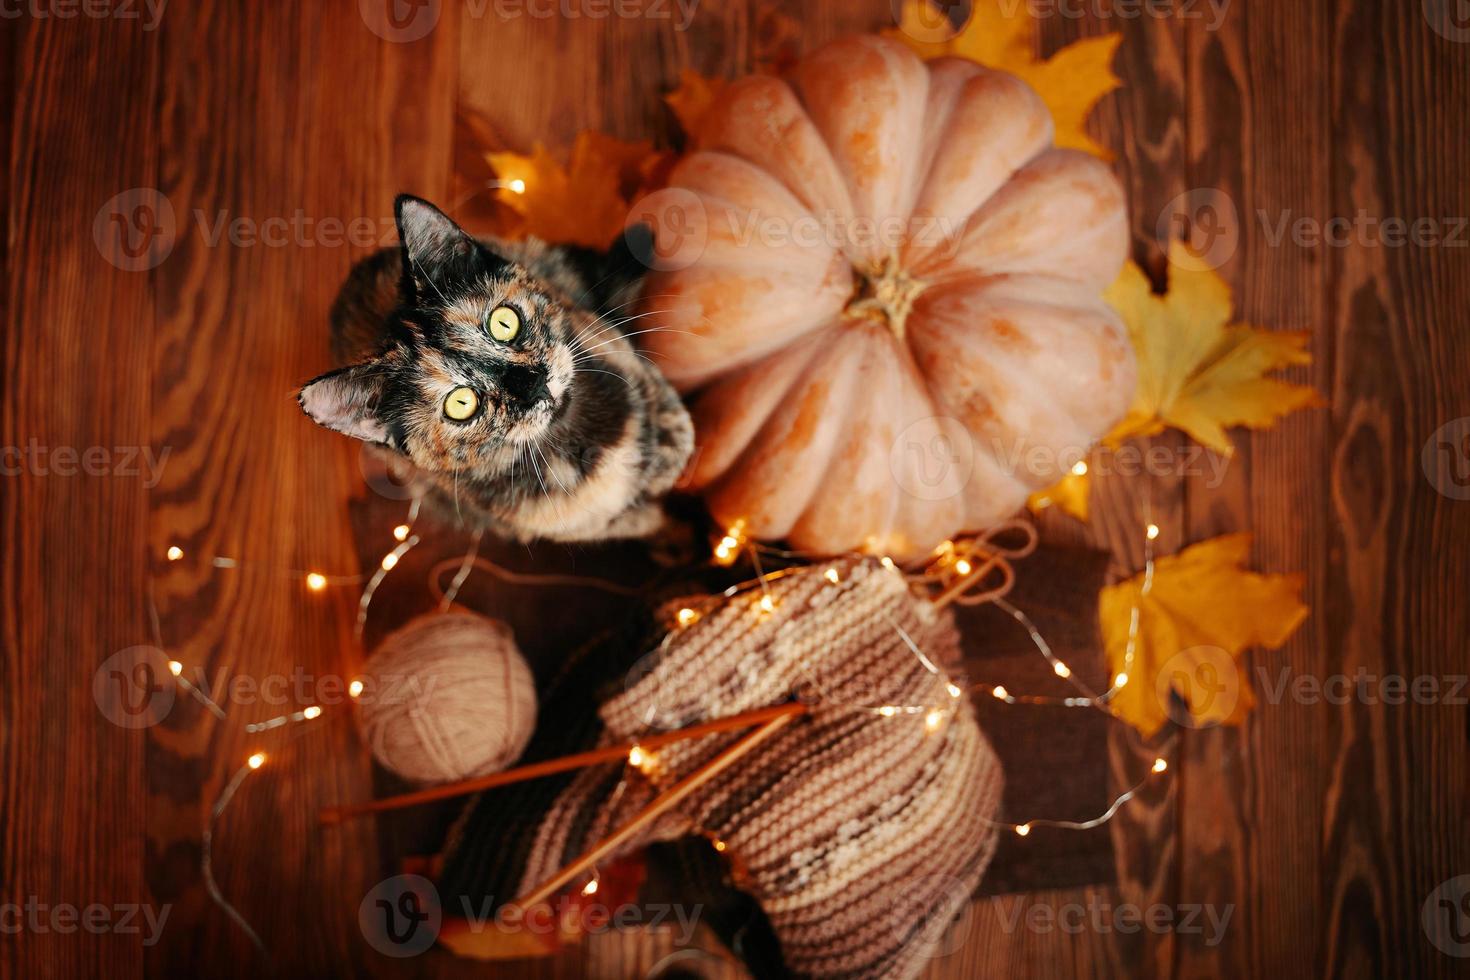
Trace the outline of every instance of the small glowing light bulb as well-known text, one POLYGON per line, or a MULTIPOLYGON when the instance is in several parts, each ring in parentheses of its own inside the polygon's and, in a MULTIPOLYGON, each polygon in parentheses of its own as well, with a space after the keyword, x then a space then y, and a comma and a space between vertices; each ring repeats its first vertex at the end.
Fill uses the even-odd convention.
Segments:
POLYGON ((714 848, 718 852, 724 852, 727 846, 723 840, 718 839, 714 839, 712 843, 714 848))
POLYGON ((938 709, 932 709, 925 717, 925 725, 927 730, 931 732, 938 730, 944 719, 944 713, 938 709))
POLYGON ((168 560, 173 561, 180 560, 184 554, 183 550, 178 545, 173 545, 168 548, 166 554, 168 560))
POLYGON ((399 559, 399 555, 395 552, 390 552, 384 556, 381 562, 381 566, 384 571, 388 571, 395 567, 399 559))
POLYGON ((313 720, 321 715, 322 711, 320 706, 313 705, 303 709, 303 717, 308 720, 313 720))
POLYGON ((1078 460, 1071 468, 1071 472, 1073 475, 1080 476, 1085 475, 1088 471, 1088 465, 1085 460, 1078 460))
POLYGON ((1030 834, 1031 826, 1028 822, 1015 827, 1015 833, 1019 836, 1024 837, 1030 834))
POLYGON ((828 568, 824 574, 825 579, 834 585, 840 583, 840 573, 834 568, 828 568))
POLYGON ((597 892, 599 885, 597 878, 593 878, 588 881, 582 890, 582 895, 592 895, 597 892))
POLYGON ((364 682, 360 679, 354 679, 349 683, 348 692, 350 697, 356 699, 361 695, 364 689, 364 682))
POLYGON ((880 707, 878 713, 884 717, 892 717, 897 713, 897 709, 893 706, 889 705, 880 707))
POLYGON ((1113 687, 1118 688, 1122 688, 1128 683, 1129 677, 1126 672, 1120 672, 1115 679, 1113 687))
POLYGON ((183 669, 182 663, 176 660, 170 660, 168 663, 168 667, 172 675, 176 677, 181 676, 183 669))
POLYGON ((1160 532, 1159 527, 1155 524, 1151 523, 1146 526, 1146 538, 1151 541, 1156 539, 1160 532))
POLYGON ((775 602, 771 596, 765 595, 759 600, 759 607, 761 611, 768 614, 774 612, 775 608, 775 602))
POLYGON ((961 688, 951 682, 947 686, 947 691, 952 698, 960 698, 963 692, 961 688))
POLYGON ((966 576, 970 574, 972 570, 972 565, 968 560, 961 558, 956 561, 954 566, 957 573, 962 576, 966 576))
POLYGON ((1009 697, 1007 689, 1003 686, 997 685, 992 690, 992 694, 996 699, 1004 700, 1009 697))
POLYGON ((259 769, 263 765, 266 760, 266 755, 262 752, 256 752, 247 758, 247 764, 251 770, 259 769))
POLYGON ((628 763, 636 768, 643 768, 647 761, 646 756, 642 749, 638 746, 634 746, 629 750, 628 757, 628 763))
POLYGON ((1071 672, 1065 663, 1059 661, 1054 664, 1053 669, 1057 676, 1064 678, 1071 677, 1071 672))
POLYGON ((400 524, 393 529, 393 535, 395 539, 401 542, 406 540, 410 532, 410 527, 406 524, 400 524))
POLYGON ((526 189, 525 181, 519 178, 516 178, 509 181, 508 186, 513 193, 519 194, 523 194, 526 189))
POLYGON ((1158 758, 1153 762, 1152 770, 1155 774, 1164 772, 1168 767, 1166 760, 1162 758, 1158 758))
POLYGON ((686 607, 678 610, 677 615, 677 621, 679 625, 687 627, 699 618, 695 610, 691 608, 686 607))
POLYGON ((327 578, 322 573, 312 571, 307 574, 305 580, 307 587, 313 591, 321 591, 327 586, 327 578))

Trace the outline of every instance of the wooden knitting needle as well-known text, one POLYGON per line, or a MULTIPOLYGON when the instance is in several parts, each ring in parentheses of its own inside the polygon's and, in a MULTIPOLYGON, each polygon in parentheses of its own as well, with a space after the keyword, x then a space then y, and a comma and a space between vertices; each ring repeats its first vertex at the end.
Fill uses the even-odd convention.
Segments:
POLYGON ((633 748, 651 749, 684 740, 765 723, 775 719, 787 719, 804 714, 811 708, 806 702, 795 701, 761 708, 672 731, 647 736, 637 741, 556 758, 513 769, 359 804, 323 808, 318 817, 322 824, 331 825, 362 814, 392 810, 471 793, 598 764, 625 759, 633 748))
POLYGON ((785 713, 771 718, 760 727, 746 735, 654 799, 646 808, 521 899, 511 903, 512 908, 524 910, 546 901, 665 812, 676 805, 705 783, 732 765, 791 721, 796 713, 785 713))

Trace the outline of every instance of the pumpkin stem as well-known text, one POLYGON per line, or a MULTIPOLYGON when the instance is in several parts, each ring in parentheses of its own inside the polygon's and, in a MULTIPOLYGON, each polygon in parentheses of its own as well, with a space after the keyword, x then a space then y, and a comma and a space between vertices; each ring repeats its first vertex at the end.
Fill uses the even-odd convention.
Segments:
POLYGON ((929 284, 925 281, 912 276, 899 266, 896 255, 891 255, 871 269, 854 268, 854 292, 843 312, 846 318, 871 320, 886 325, 900 341, 904 341, 906 321, 918 296, 929 284))

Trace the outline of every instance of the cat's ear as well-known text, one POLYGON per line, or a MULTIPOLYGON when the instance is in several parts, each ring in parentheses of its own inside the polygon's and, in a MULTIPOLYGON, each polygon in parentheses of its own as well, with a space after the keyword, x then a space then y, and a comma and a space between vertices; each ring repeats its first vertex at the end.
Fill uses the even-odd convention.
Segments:
POLYGON ((469 280, 476 271, 479 249, 478 243, 438 208, 426 201, 404 193, 395 199, 395 216, 404 254, 406 281, 420 295, 432 295, 434 290, 444 293, 451 282, 469 280))
POLYGON ((384 365, 379 361, 370 361, 328 373, 308 383, 298 392, 298 401, 304 413, 319 425, 370 443, 385 444, 389 442, 388 428, 379 413, 384 384, 384 365))

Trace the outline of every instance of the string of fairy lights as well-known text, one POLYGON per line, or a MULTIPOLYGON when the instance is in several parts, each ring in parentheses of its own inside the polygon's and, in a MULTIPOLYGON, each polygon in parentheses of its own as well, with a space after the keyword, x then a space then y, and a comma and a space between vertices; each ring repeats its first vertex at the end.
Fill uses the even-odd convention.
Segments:
MULTIPOLYGON (((994 604, 1020 624, 1054 673, 1077 692, 1068 696, 1014 694, 1001 685, 958 683, 933 662, 897 622, 888 621, 944 694, 941 703, 915 704, 839 705, 824 701, 819 706, 869 713, 885 718, 920 717, 927 732, 938 733, 955 714, 959 700, 969 693, 986 693, 1004 704, 1091 708, 1116 718, 1109 702, 1128 684, 1136 657, 1142 600, 1151 593, 1154 574, 1154 543, 1160 534, 1157 524, 1145 520, 1143 582, 1131 611, 1123 664, 1103 693, 1093 692, 1053 650, 1030 617, 1000 594, 985 593, 977 598, 994 604)), ((713 543, 713 562, 726 568, 746 556, 757 575, 708 598, 703 608, 684 606, 674 613, 674 626, 661 641, 667 646, 678 633, 699 621, 712 605, 752 593, 755 614, 771 616, 779 605, 769 583, 802 570, 802 565, 764 571, 760 555, 809 561, 811 557, 749 541, 743 521, 734 523, 713 543)), ((940 582, 945 601, 975 588, 991 569, 999 567, 1009 583, 1011 568, 987 538, 944 541, 916 570, 906 571, 888 555, 878 559, 885 572, 904 576, 912 582, 940 582)), ((353 637, 362 638, 373 598, 386 577, 422 539, 414 532, 423 498, 414 497, 404 521, 391 529, 394 543, 369 574, 330 575, 317 570, 285 570, 313 594, 335 587, 361 585, 353 637)), ((268 959, 269 953, 258 934, 222 893, 213 874, 213 836, 219 821, 247 778, 267 764, 267 752, 256 749, 231 776, 209 810, 202 835, 201 870, 210 898, 234 921, 268 959)), ((579 584, 629 593, 624 586, 573 576, 535 576, 503 570, 478 555, 482 532, 475 532, 464 558, 437 565, 430 578, 444 611, 451 606, 474 567, 487 568, 508 581, 535 584, 579 584), (440 589, 437 582, 447 563, 458 566, 448 588, 440 589)), ((1155 758, 1144 775, 1121 793, 1096 817, 1077 821, 1045 818, 987 823, 1025 838, 1037 827, 1082 831, 1107 823, 1154 778, 1168 771, 1167 761, 1161 756, 1155 758)), ((326 713, 323 705, 315 704, 244 726, 247 733, 258 734, 317 721, 326 713)), ((177 686, 220 720, 227 720, 229 712, 186 676, 183 662, 170 659, 167 667, 177 686)), ((626 753, 626 767, 650 778, 658 772, 657 752, 635 744, 626 753)), ((157 647, 164 649, 157 609, 149 589, 149 612, 157 647)), ((240 559, 217 556, 208 561, 213 570, 241 569, 240 559)), ((832 587, 843 584, 838 566, 829 564, 821 575, 832 587)), ((349 700, 358 700, 365 688, 359 677, 347 685, 349 700)), ((170 545, 164 555, 170 563, 187 557, 181 545, 170 545)), ((595 867, 581 894, 595 894, 599 878, 595 867)), ((715 851, 726 851, 726 842, 705 831, 715 851)))

